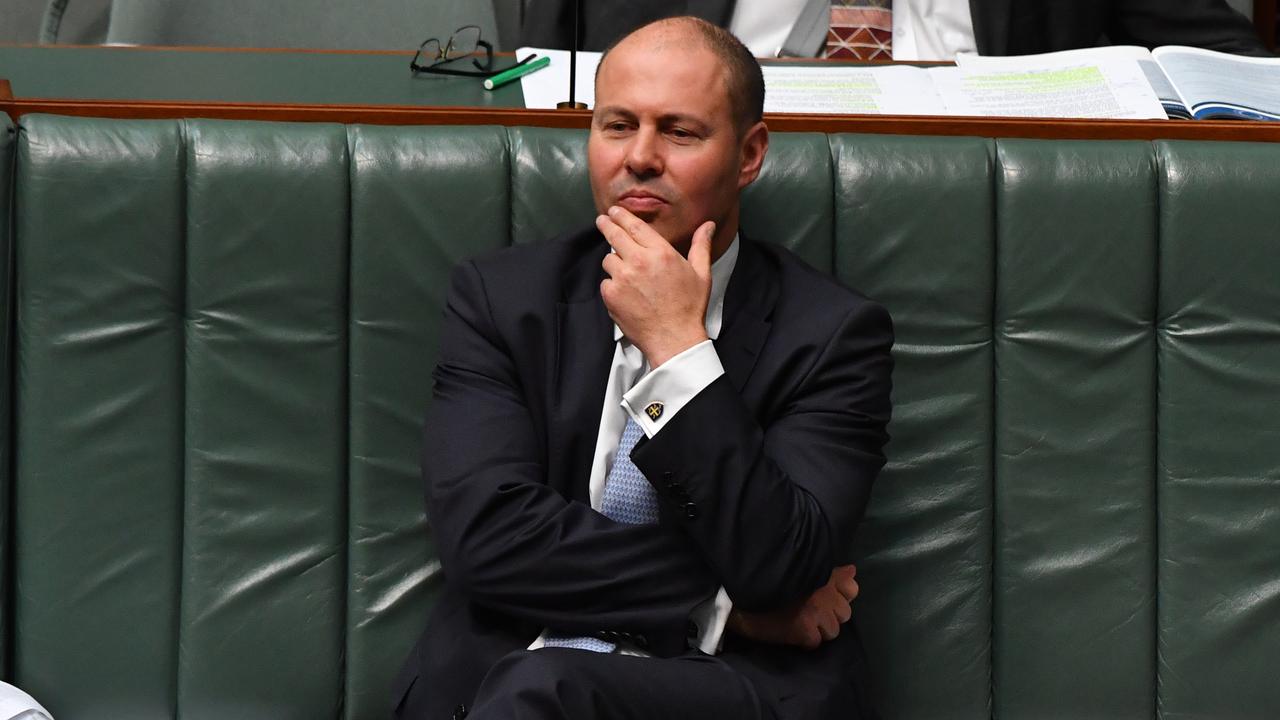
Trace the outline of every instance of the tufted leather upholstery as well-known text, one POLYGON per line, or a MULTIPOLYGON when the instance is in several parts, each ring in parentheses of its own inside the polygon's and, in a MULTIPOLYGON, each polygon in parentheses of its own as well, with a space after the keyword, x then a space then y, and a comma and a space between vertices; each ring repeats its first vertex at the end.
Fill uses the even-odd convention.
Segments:
MULTIPOLYGON (((460 258, 513 243, 534 242, 590 218, 582 133, 528 128, 296 125, 202 121, 111 121, 26 115, 20 134, 0 133, 0 212, 5 211, 13 162, 14 328, 2 361, 14 360, 12 455, 11 564, 5 571, 9 676, 64 720, 80 718, 384 718, 390 678, 415 637, 442 579, 421 510, 419 436, 448 268, 460 258)), ((1280 310, 1279 146, 1232 143, 1039 141, 778 133, 762 176, 744 197, 744 228, 785 246, 888 305, 897 325, 894 438, 855 551, 863 592, 855 607, 887 718, 1270 717, 1280 704, 1274 666, 1280 621, 1280 310)))

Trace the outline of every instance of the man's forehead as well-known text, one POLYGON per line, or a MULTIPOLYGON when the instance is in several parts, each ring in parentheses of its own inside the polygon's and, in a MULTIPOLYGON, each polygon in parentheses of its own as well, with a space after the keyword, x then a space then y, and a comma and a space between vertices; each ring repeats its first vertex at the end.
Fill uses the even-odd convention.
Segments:
POLYGON ((620 44, 607 55, 597 77, 597 97, 639 90, 636 83, 676 90, 699 88, 710 92, 712 85, 717 91, 716 96, 728 96, 728 86, 726 73, 718 57, 702 43, 685 37, 683 42, 643 42, 620 44))
POLYGON ((719 66, 719 61, 699 31, 689 23, 675 19, 652 24, 626 37, 603 57, 602 71, 619 59, 647 61, 669 70, 678 69, 680 64, 695 62, 698 66, 714 68, 719 66))

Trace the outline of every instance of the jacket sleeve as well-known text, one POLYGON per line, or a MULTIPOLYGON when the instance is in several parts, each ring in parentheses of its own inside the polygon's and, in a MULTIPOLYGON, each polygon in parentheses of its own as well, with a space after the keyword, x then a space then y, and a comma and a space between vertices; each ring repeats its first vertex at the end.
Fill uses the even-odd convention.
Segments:
POLYGON ((687 649, 687 623, 692 608, 717 593, 717 581, 686 534, 671 525, 629 525, 612 521, 580 502, 570 501, 548 485, 545 451, 524 396, 512 351, 495 330, 481 274, 469 263, 455 271, 444 315, 441 356, 434 374, 434 397, 426 420, 423 465, 428 515, 447 578, 476 603, 557 631, 588 634, 605 629, 628 632, 630 638, 658 655, 672 655, 687 649))
POLYGON ((848 561, 845 555, 867 502, 872 482, 886 460, 882 452, 890 410, 892 327, 887 313, 875 303, 863 302, 850 312, 786 398, 781 412, 762 426, 749 411, 726 375, 716 379, 670 420, 658 434, 636 446, 631 457, 662 497, 664 513, 684 527, 737 607, 753 611, 774 609, 804 597, 826 582, 833 567, 848 561))
POLYGON ((1154 47, 1164 45, 1186 45, 1235 54, 1269 57, 1273 55, 1266 49, 1249 19, 1237 12, 1223 0, 1182 0, 1176 3, 1165 0, 1116 0, 1112 24, 1106 33, 1113 44, 1138 44, 1154 47))

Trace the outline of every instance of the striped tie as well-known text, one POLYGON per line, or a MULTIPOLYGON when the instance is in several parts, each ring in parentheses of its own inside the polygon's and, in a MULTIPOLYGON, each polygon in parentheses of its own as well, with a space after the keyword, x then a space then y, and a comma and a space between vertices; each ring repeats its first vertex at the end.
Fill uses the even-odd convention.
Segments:
POLYGON ((887 61, 892 60, 892 0, 832 0, 831 15, 824 56, 832 58, 887 61))
MULTIPOLYGON (((659 508, 656 493, 644 476, 631 460, 630 453, 643 435, 642 429, 634 420, 629 418, 620 439, 615 459, 605 484, 600 511, 604 515, 618 522, 630 524, 655 524, 659 518, 659 508)), ((574 637, 549 633, 544 638, 544 646, 571 648, 600 652, 611 652, 616 649, 616 644, 593 637, 574 637)))

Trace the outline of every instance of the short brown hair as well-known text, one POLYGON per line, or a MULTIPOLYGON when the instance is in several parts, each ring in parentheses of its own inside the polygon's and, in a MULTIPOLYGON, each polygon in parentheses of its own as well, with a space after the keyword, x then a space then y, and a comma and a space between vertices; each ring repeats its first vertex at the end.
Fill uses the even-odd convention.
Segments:
POLYGON ((727 74, 729 100, 737 129, 740 134, 762 119, 765 90, 761 66, 749 49, 735 36, 727 30, 698 17, 690 16, 678 16, 651 22, 614 41, 604 51, 596 71, 596 79, 598 83, 599 71, 610 52, 620 43, 632 35, 656 24, 677 22, 695 29, 708 49, 717 57, 727 74))

